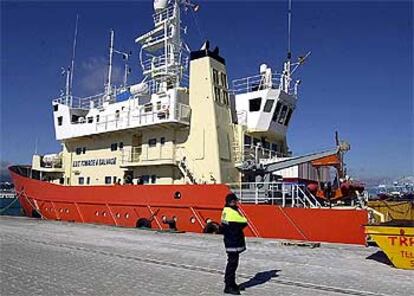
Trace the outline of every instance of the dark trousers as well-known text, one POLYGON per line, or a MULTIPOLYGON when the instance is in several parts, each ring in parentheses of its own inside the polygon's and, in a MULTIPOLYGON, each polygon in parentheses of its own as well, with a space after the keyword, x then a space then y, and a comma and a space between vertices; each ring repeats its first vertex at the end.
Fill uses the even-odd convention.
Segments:
POLYGON ((227 252, 227 263, 225 271, 225 277, 224 279, 226 287, 234 287, 236 284, 235 278, 236 276, 236 271, 238 267, 239 263, 239 253, 237 252, 227 252))

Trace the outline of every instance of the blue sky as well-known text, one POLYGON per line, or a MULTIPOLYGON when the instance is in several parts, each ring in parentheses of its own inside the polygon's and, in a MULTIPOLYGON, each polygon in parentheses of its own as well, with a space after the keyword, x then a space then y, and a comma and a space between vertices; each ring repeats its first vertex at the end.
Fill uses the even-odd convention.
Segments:
MULTIPOLYGON (((297 75, 302 81, 298 106, 292 119, 288 136, 289 146, 294 153, 300 154, 333 146, 335 129, 353 147, 346 157, 350 172, 359 177, 393 177, 413 174, 414 145, 413 136, 413 5, 412 1, 293 1, 292 47, 294 56, 302 55, 311 50, 312 56, 297 75)), ((75 18, 76 14, 80 14, 78 43, 74 82, 74 95, 90 95, 103 89, 109 32, 111 27, 116 31, 115 41, 117 49, 133 51, 131 83, 141 77, 138 62, 138 49, 133 40, 151 28, 152 3, 148 1, 91 1, 13 2, 1 1, 1 161, 11 163, 29 163, 36 144, 40 153, 50 153, 60 150, 60 144, 54 140, 51 101, 64 86, 64 80, 60 73, 60 67, 69 65, 75 18)), ((196 16, 196 22, 191 14, 184 17, 188 27, 187 41, 192 49, 198 49, 205 38, 220 47, 221 55, 226 58, 229 77, 233 79, 256 74, 261 63, 265 63, 280 71, 286 52, 286 1, 201 1, 201 8, 196 16)), ((115 74, 120 80, 123 64, 119 58, 116 62, 115 74)))

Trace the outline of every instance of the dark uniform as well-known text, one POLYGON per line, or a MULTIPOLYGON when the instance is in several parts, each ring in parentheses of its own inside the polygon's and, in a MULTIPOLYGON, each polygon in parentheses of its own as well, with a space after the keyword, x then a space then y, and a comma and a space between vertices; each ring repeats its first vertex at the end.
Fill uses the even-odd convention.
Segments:
POLYGON ((239 261, 239 254, 246 250, 245 238, 243 230, 247 225, 247 220, 239 211, 236 205, 230 206, 231 201, 238 201, 237 197, 233 194, 229 194, 226 198, 226 204, 222 213, 222 229, 224 237, 224 243, 227 254, 227 264, 225 272, 225 288, 224 292, 229 294, 240 295, 240 288, 236 283, 235 279, 239 261))

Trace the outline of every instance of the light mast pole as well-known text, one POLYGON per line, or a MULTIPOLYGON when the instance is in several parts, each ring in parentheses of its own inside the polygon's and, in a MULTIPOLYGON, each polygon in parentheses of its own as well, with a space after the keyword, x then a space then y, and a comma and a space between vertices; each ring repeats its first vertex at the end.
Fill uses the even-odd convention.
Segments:
POLYGON ((287 60, 284 65, 284 90, 287 94, 289 91, 291 79, 291 56, 292 58, 291 49, 291 28, 292 8, 292 0, 288 0, 288 33, 287 56, 287 60))
POLYGON ((70 72, 70 84, 69 95, 72 96, 73 88, 73 77, 75 60, 76 50, 77 40, 78 28, 78 24, 79 16, 77 13, 76 18, 76 20, 74 36, 72 51, 72 58, 70 72))
POLYGON ((108 99, 111 94, 112 89, 111 84, 112 69, 114 46, 114 30, 111 29, 110 32, 110 39, 109 58, 109 65, 107 83, 107 88, 106 92, 108 99))

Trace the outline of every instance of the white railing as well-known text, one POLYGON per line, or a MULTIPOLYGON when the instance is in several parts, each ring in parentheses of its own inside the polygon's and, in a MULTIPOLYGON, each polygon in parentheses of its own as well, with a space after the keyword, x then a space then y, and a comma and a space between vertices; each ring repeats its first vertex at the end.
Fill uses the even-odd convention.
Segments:
POLYGON ((236 162, 241 162, 249 160, 266 161, 275 160, 273 159, 278 158, 287 157, 283 153, 255 145, 246 145, 242 146, 242 151, 235 145, 232 146, 236 148, 234 148, 233 153, 235 161, 236 162))
MULTIPOLYGON (((189 106, 181 103, 177 103, 172 106, 164 103, 159 109, 157 104, 148 104, 144 105, 139 109, 127 109, 117 114, 112 114, 101 117, 99 122, 96 123, 96 130, 98 131, 115 129, 154 124, 174 121, 182 123, 189 124, 190 120, 191 110, 189 106)), ((88 124, 87 121, 80 124, 88 124)))
POLYGON ((173 5, 169 5, 167 8, 157 13, 153 14, 153 16, 154 24, 156 25, 162 21, 163 21, 174 16, 174 7, 173 5))
POLYGON ((272 74, 270 79, 267 78, 266 75, 262 75, 258 74, 260 75, 251 76, 243 78, 233 80, 232 85, 233 83, 233 90, 235 94, 239 94, 249 92, 260 90, 269 89, 278 89, 281 85, 281 74, 272 74))
POLYGON ((83 109, 88 110, 94 108, 98 108, 102 107, 104 100, 104 93, 100 93, 100 94, 82 98, 73 96, 62 96, 53 100, 53 103, 63 104, 69 106, 70 108, 77 109, 83 109))
POLYGON ((285 207, 295 207, 316 208, 321 207, 320 202, 307 190, 305 185, 301 184, 284 182, 242 182, 229 184, 230 189, 239 197, 241 203, 250 204, 252 203, 257 204, 264 204, 279 205, 285 207))
POLYGON ((175 157, 173 148, 167 148, 166 150, 167 152, 163 151, 162 148, 158 151, 159 153, 153 152, 155 151, 150 152, 150 148, 147 146, 136 147, 124 148, 122 152, 121 159, 121 164, 127 164, 144 162, 153 161, 165 161, 167 160, 172 162, 175 161, 175 157))
MULTIPOLYGON (((287 77, 282 74, 274 73, 269 77, 265 74, 261 74, 233 80, 232 83, 232 90, 236 95, 239 94, 247 93, 260 90, 271 89, 285 89, 284 84, 287 79, 291 82, 293 80, 287 77)), ((296 82, 293 86, 289 87, 288 94, 297 96, 297 85, 296 82)))

